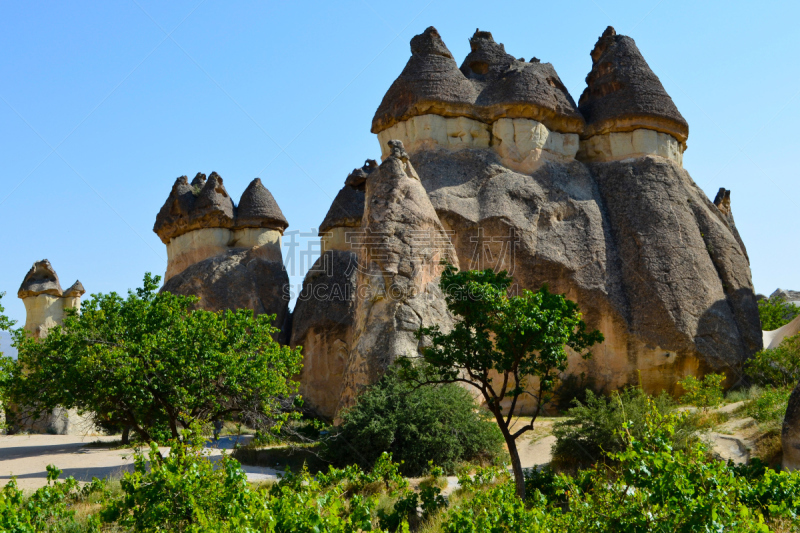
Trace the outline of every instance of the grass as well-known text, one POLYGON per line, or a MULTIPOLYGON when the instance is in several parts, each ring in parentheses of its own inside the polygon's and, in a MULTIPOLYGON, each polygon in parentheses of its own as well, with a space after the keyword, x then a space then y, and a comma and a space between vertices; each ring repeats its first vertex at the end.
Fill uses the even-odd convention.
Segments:
POLYGON ((262 448, 247 446, 233 450, 232 457, 244 465, 267 467, 282 471, 287 469, 293 472, 297 472, 306 466, 312 474, 327 470, 329 463, 321 459, 318 453, 319 447, 315 445, 295 445, 291 446, 279 446, 262 448))

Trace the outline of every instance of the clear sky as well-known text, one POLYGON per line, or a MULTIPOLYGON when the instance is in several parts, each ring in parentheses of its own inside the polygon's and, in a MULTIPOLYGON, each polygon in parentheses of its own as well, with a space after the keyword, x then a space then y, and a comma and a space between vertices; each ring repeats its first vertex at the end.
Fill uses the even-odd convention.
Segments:
MULTIPOLYGON (((255 176, 263 178, 294 230, 307 233, 317 228, 349 171, 381 153, 369 125, 381 98, 409 58, 409 38, 434 24, 459 64, 468 51, 468 39, 477 27, 489 31, 514 56, 551 62, 577 102, 591 66, 589 52, 607 24, 632 37, 691 126, 684 166, 712 200, 719 186, 731 189, 734 216, 749 253, 756 290, 767 294, 779 287, 800 290, 796 126, 800 121, 800 33, 796 28, 800 7, 798 2, 672 1, 489 2, 436 0, 315 2, 190 0, 186 1, 123 0, 107 2, 1 2, 0 7, 0 227, 0 287, 8 316, 24 323, 24 307, 15 292, 34 260, 50 258, 65 288, 79 278, 89 292, 124 291, 140 284, 144 271, 164 274, 167 252, 151 227, 177 176, 217 171, 235 200, 255 176)), ((297 257, 291 282, 300 283, 305 270, 297 257)))

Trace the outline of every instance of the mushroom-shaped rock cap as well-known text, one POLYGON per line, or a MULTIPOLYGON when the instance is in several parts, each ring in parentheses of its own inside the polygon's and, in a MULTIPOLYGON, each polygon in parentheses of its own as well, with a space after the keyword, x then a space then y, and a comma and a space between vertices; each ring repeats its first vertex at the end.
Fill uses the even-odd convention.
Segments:
POLYGON ((78 279, 76 282, 64 292, 63 297, 79 297, 86 293, 86 291, 82 284, 78 279))
MULTIPOLYGON (((169 242, 169 240, 181 225, 185 225, 188 221, 189 214, 195 202, 194 189, 189 183, 187 176, 180 176, 176 181, 172 188, 171 192, 158 214, 152 231, 156 232, 165 244, 169 242)), ((200 175, 205 183, 205 175, 198 174, 193 182, 194 183, 198 181, 200 175)))
POLYGON ((260 178, 255 178, 245 190, 241 197, 237 210, 236 221, 236 227, 272 228, 283 232, 289 225, 273 196, 261 182, 260 178))
POLYGON ((335 198, 319 229, 320 235, 337 227, 359 227, 363 216, 364 210, 366 181, 370 175, 379 168, 375 160, 367 159, 363 167, 353 170, 348 176, 345 182, 345 186, 341 189, 335 198))
POLYGON ((195 204, 190 215, 192 219, 202 219, 212 223, 206 225, 205 227, 231 227, 233 222, 234 208, 233 202, 226 190, 223 184, 223 180, 216 172, 212 172, 205 184, 202 188, 197 196, 195 204))
POLYGON ((198 173, 190 185, 186 176, 182 176, 177 179, 168 198, 157 216, 153 230, 158 234, 162 241, 166 244, 173 238, 195 229, 220 227, 229 228, 233 226, 234 207, 231 199, 224 187, 222 179, 215 171, 207 178, 203 173, 198 173))
POLYGON ((638 49, 633 39, 616 33, 610 25, 599 39, 591 53, 593 66, 586 79, 587 85, 579 100, 579 108, 586 121, 585 138, 598 134, 631 131, 641 128, 651 129, 672 135, 682 143, 688 139, 688 124, 680 113, 658 78, 652 71, 638 49))
POLYGON ((583 133, 584 121, 568 91, 561 81, 552 64, 533 60, 529 63, 515 58, 506 52, 503 44, 495 42, 490 32, 477 30, 470 40, 471 51, 461 65, 461 72, 480 90, 476 102, 476 111, 484 121, 492 122, 500 118, 528 118, 541 122, 550 129, 563 133, 583 133))
POLYGON ((319 229, 320 234, 327 232, 336 227, 360 227, 364 211, 365 191, 357 189, 346 184, 339 192, 335 198, 319 229))
POLYGON ((376 134, 399 122, 415 116, 432 113, 444 116, 471 116, 477 93, 474 87, 459 70, 458 66, 435 28, 430 26, 423 33, 412 38, 411 43, 412 55, 401 74, 394 82, 385 95, 373 119, 371 131, 376 134))
POLYGON ((36 296, 42 294, 47 294, 57 296, 62 296, 63 292, 58 277, 49 261, 45 259, 34 263, 26 275, 18 291, 18 298, 24 298, 36 296))

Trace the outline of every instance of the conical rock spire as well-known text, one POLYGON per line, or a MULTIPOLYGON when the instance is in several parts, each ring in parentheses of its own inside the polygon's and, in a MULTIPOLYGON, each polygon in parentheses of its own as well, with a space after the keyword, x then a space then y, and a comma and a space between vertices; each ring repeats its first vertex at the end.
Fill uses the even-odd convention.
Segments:
POLYGON ((658 78, 653 72, 630 37, 616 34, 614 28, 609 26, 597 42, 591 53, 593 64, 592 69, 586 78, 587 86, 579 100, 579 108, 586 120, 586 128, 582 137, 587 138, 598 134, 633 131, 637 129, 648 129, 669 134, 685 145, 688 135, 688 124, 680 113, 658 78))

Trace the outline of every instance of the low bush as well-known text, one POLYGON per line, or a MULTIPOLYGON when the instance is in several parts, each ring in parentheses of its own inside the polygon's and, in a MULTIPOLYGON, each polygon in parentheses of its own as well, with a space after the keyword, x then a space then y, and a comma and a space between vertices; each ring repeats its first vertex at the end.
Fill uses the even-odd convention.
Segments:
POLYGON ((685 392, 680 399, 685 403, 705 410, 719 406, 725 396, 722 388, 722 384, 726 377, 725 375, 712 373, 704 375, 700 380, 690 375, 679 382, 685 392))
POLYGON ((47 485, 37 490, 31 495, 26 497, 13 479, 0 490, 0 531, 19 533, 61 533, 85 531, 99 531, 100 521, 96 518, 89 518, 87 522, 79 520, 76 516, 74 504, 85 499, 93 493, 105 491, 105 484, 96 478, 90 483, 81 488, 72 476, 61 482, 56 480, 62 472, 50 464, 47 468, 47 485))
POLYGON ((718 531, 763 532, 772 530, 791 531, 800 510, 800 472, 776 472, 759 463, 741 467, 711 459, 703 443, 695 442, 680 451, 673 447, 678 427, 685 423, 686 414, 663 413, 654 400, 646 398, 641 428, 634 434, 630 422, 618 427, 624 441, 623 450, 610 454, 608 461, 572 476, 549 471, 529 472, 525 479, 528 490, 527 506, 513 497, 514 489, 512 483, 490 484, 448 511, 442 529, 452 533, 487 531, 525 531, 534 532, 557 531, 584 533, 671 531, 676 532, 718 531))
MULTIPOLYGON (((617 429, 623 440, 622 450, 609 455, 609 460, 574 476, 548 470, 529 471, 526 476, 527 499, 520 500, 507 469, 498 467, 478 468, 474 475, 462 474, 459 478, 461 489, 450 498, 450 508, 435 482, 413 491, 389 454, 382 454, 368 473, 355 466, 339 469, 331 467, 313 477, 307 470, 288 474, 276 484, 256 487, 248 483, 236 460, 224 456, 216 464, 203 450, 200 440, 190 436, 182 443, 175 443, 168 457, 162 457, 152 445, 147 458, 137 453, 134 472, 123 477, 120 494, 113 497, 99 481, 79 490, 75 480, 56 482, 58 471, 51 467, 48 486, 25 498, 13 481, 0 491, 0 531, 31 532, 168 531, 194 532, 353 533, 361 531, 474 533, 483 532, 541 532, 594 533, 668 531, 681 533, 734 531, 739 532, 796 531, 800 504, 800 472, 775 472, 756 461, 742 467, 712 459, 700 441, 675 450, 676 432, 689 415, 663 412, 656 401, 643 395, 645 406, 639 418, 642 425, 635 433, 631 422, 622 422, 617 429), (72 505, 95 491, 103 496, 101 515, 76 518, 72 505)), ((439 477, 441 470, 430 466, 432 476, 439 477)))
POLYGON ((741 412, 763 424, 771 423, 775 425, 781 425, 786 412, 789 397, 792 391, 792 388, 775 388, 767 387, 762 389, 757 389, 754 398, 746 402, 744 406, 741 408, 741 412))
POLYGON ((758 301, 758 309, 761 322, 762 330, 768 331, 772 331, 779 328, 788 323, 800 314, 800 307, 794 304, 786 302, 783 298, 776 296, 771 298, 763 298, 758 301))
POLYGON ((464 388, 451 384, 415 388, 401 380, 394 370, 390 370, 378 383, 366 389, 358 398, 356 404, 342 414, 342 424, 326 443, 324 457, 338 465, 357 464, 367 471, 384 452, 391 453, 395 460, 399 461, 404 475, 417 476, 424 474, 430 461, 444 469, 448 473, 454 472, 458 463, 465 461, 494 461, 502 452, 502 437, 496 425, 491 422, 464 388))
POLYGON ((770 385, 778 387, 793 387, 800 379, 800 334, 785 338, 776 348, 759 351, 748 360, 745 366, 746 373, 752 381, 760 385, 770 385))
MULTIPOLYGON (((567 411, 568 419, 554 424, 553 432, 557 440, 553 447, 553 462, 556 467, 562 469, 572 469, 588 466, 608 459, 608 454, 622 451, 625 447, 625 439, 620 429, 624 423, 630 424, 628 430, 635 436, 639 436, 645 427, 645 417, 652 403, 660 414, 665 414, 675 409, 675 402, 665 392, 652 399, 639 388, 629 388, 620 392, 615 392, 610 396, 598 396, 588 390, 585 403, 574 401, 574 406, 567 411)), ((679 422, 673 435, 672 445, 677 449, 685 449, 693 440, 694 418, 686 417, 679 422)))
MULTIPOLYGON (((387 493, 408 499, 408 485, 387 453, 378 459, 372 472, 366 473, 355 467, 339 470, 331 467, 327 472, 312 476, 304 469, 297 473, 287 472, 281 481, 269 487, 256 488, 249 484, 237 461, 225 455, 215 463, 205 452, 200 440, 189 436, 186 442, 174 442, 168 457, 161 457, 155 444, 151 445, 147 459, 141 454, 136 454, 134 472, 126 474, 121 481, 122 495, 108 501, 101 513, 103 522, 116 530, 139 532, 180 531, 201 533, 250 531, 279 532, 312 532, 349 533, 373 530, 379 521, 377 510, 378 492, 387 493)), ((399 517, 398 527, 405 523, 405 517, 399 517)))

